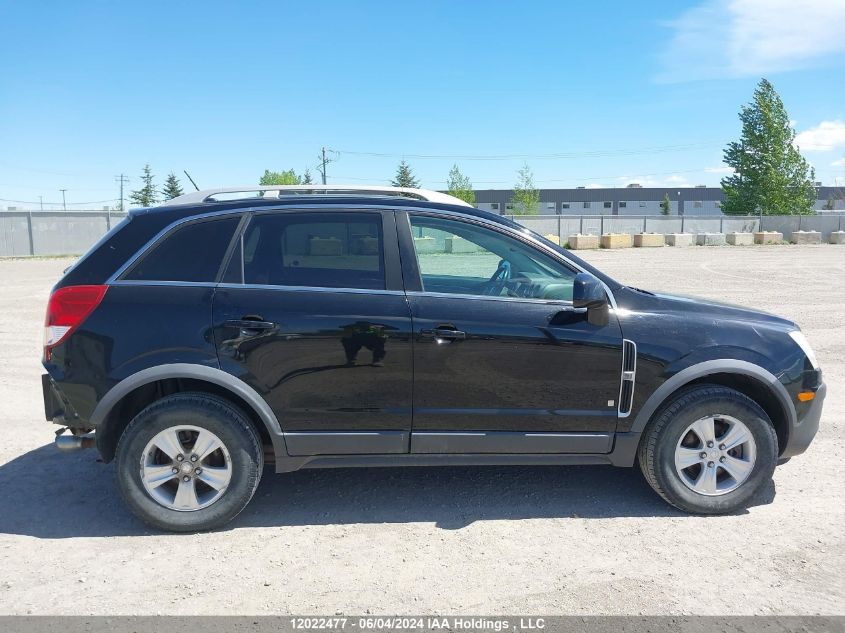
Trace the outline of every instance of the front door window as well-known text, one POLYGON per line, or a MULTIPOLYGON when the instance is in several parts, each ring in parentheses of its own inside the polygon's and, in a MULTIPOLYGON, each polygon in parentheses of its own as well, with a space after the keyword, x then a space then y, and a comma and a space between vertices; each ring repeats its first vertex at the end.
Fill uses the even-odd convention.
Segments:
POLYGON ((517 239, 475 224, 425 216, 411 216, 412 234, 424 292, 485 296, 492 296, 571 301, 575 271, 517 239))

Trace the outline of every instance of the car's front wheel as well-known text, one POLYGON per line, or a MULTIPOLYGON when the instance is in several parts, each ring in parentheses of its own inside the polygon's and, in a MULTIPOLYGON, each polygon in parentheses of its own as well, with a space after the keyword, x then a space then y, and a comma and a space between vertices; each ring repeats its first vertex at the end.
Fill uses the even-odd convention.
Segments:
POLYGON ((263 453, 259 436, 243 412, 225 400, 202 393, 187 393, 169 396, 152 404, 139 413, 126 428, 119 441, 116 459, 118 485, 128 507, 145 522, 161 529, 186 532, 207 530, 224 524, 236 516, 250 501, 258 485, 263 465, 263 453))
POLYGON ((744 507, 770 480, 777 460, 778 450, 777 437, 770 419, 758 404, 738 391, 718 385, 700 385, 680 393, 658 413, 646 429, 639 448, 639 463, 647 481, 666 501, 682 510, 698 514, 717 514, 728 513, 744 507))

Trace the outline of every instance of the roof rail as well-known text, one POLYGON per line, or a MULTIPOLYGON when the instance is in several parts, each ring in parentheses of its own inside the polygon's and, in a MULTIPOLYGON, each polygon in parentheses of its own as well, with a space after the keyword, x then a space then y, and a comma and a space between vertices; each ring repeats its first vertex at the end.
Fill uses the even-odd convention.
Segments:
POLYGON ((166 201, 161 206, 168 206, 255 198, 268 199, 279 199, 284 196, 315 195, 400 197, 454 205, 473 206, 460 199, 450 195, 435 191, 422 189, 381 186, 341 185, 270 185, 268 186, 250 186, 210 189, 188 193, 166 201))

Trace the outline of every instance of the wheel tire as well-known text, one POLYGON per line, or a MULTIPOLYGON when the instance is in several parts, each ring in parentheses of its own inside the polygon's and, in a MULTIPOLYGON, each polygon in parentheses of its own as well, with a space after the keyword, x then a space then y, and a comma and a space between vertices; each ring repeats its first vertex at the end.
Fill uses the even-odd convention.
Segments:
POLYGON ((221 526, 234 518, 245 508, 257 489, 263 468, 263 450, 259 435, 241 410, 224 399, 201 393, 185 393, 169 396, 150 405, 133 418, 119 439, 116 455, 117 481, 120 492, 130 510, 149 525, 160 529, 177 532, 198 532, 221 526), (228 458, 229 480, 222 493, 207 506, 196 510, 186 511, 168 508, 154 499, 143 484, 141 472, 146 448, 161 431, 184 426, 189 426, 210 431, 221 441, 228 458))
POLYGON ((757 403, 738 391, 717 385, 700 385, 681 392, 659 411, 646 428, 638 450, 638 460, 644 476, 653 489, 670 504, 689 513, 709 515, 729 513, 744 507, 771 479, 778 458, 778 445, 775 430, 767 415, 757 403), (729 416, 738 420, 750 431, 756 451, 753 469, 734 490, 711 496, 697 492, 684 483, 675 465, 675 451, 691 424, 709 416, 729 416))

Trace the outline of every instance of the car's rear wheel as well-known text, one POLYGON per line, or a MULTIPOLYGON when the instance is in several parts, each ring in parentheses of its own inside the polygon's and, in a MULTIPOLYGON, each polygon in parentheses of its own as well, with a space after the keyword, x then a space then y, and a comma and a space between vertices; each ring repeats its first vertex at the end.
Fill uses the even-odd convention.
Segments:
POLYGON ((717 385, 701 385, 681 392, 659 412, 647 427, 639 448, 639 463, 647 481, 669 503, 688 512, 700 514, 721 514, 735 511, 745 506, 770 480, 777 460, 778 448, 776 433, 768 416, 757 403, 738 391, 717 385))
POLYGON ((130 509, 144 521, 158 528, 174 531, 201 531, 220 526, 234 518, 250 501, 258 485, 263 465, 263 453, 259 436, 244 413, 226 400, 202 393, 185 393, 167 397, 148 406, 132 420, 120 438, 117 450, 117 479, 122 496, 130 509))

